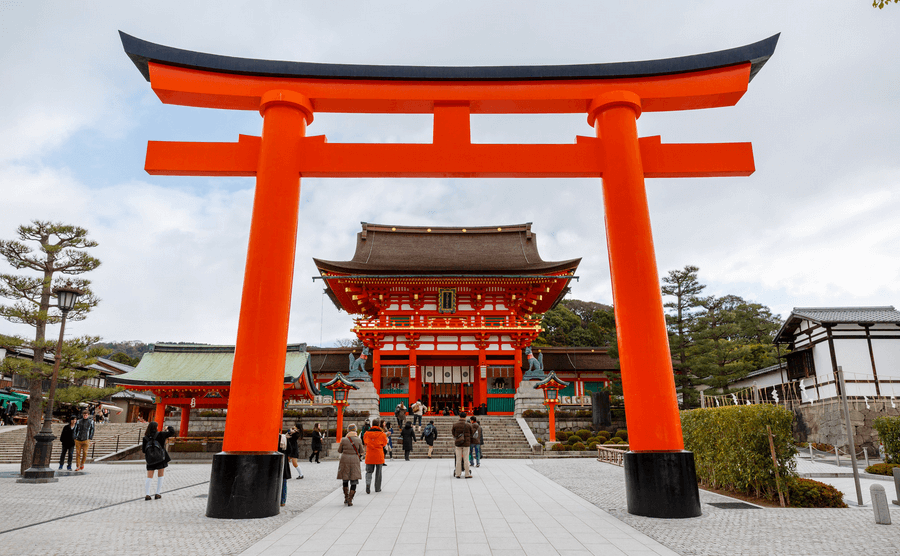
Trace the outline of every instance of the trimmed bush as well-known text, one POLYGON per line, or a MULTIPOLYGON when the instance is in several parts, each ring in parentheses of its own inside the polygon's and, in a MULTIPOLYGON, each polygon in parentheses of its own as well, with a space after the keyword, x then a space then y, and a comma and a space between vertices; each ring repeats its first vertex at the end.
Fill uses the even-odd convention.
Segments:
POLYGON ((846 508, 847 506, 843 500, 843 493, 831 485, 810 479, 800 478, 796 478, 790 482, 788 490, 791 507, 806 508, 846 508))
POLYGON ((581 442, 581 438, 577 435, 573 434, 567 440, 567 444, 572 445, 573 445, 578 442, 581 442))
POLYGON ((522 415, 526 418, 535 418, 548 417, 548 413, 546 411, 536 410, 529 409, 524 411, 522 415))
POLYGON ((621 443, 625 440, 624 439, 618 436, 616 436, 612 438, 611 437, 610 441, 617 444, 620 443, 621 443))
POLYGON ((880 440, 884 447, 885 454, 884 455, 886 463, 900 463, 900 417, 893 417, 885 416, 874 419, 873 426, 878 434, 880 440))
POLYGON ((604 441, 603 444, 606 445, 616 444, 616 442, 612 440, 606 440, 608 441, 604 441))
POLYGON ((596 449, 597 444, 598 444, 597 440, 593 439, 588 442, 587 447, 588 449, 592 450, 596 449))
POLYGON ((871 465, 865 469, 866 473, 890 476, 892 477, 894 468, 900 468, 900 463, 881 463, 877 464, 871 465))
POLYGON ((577 434, 582 440, 586 440, 591 437, 591 431, 585 429, 581 429, 574 434, 577 434))
POLYGON ((619 444, 627 444, 627 441, 623 440, 625 439, 621 439, 616 443, 619 444))
POLYGON ((576 413, 576 417, 581 418, 591 418, 592 416, 592 411, 590 410, 578 410, 574 413, 576 413))
POLYGON ((620 429, 616 431, 615 436, 620 438, 624 440, 627 440, 627 430, 623 429, 620 429))
POLYGON ((586 447, 584 443, 580 442, 575 442, 577 443, 573 444, 571 449, 577 451, 582 451, 586 449, 586 447))
POLYGON ((550 451, 566 451, 567 447, 565 444, 561 443, 556 443, 558 444, 554 444, 550 451))
POLYGON ((570 437, 572 433, 567 431, 558 431, 556 434, 557 440, 561 442, 565 442, 570 437))
POLYGON ((607 431, 603 430, 596 432, 596 437, 602 437, 606 439, 610 439, 612 435, 607 431))
POLYGON ((813 448, 817 450, 830 453, 834 453, 834 446, 830 444, 822 443, 812 443, 813 448))
POLYGON ((703 484, 713 488, 733 491, 771 500, 777 499, 778 494, 766 425, 770 426, 773 434, 779 476, 782 480, 782 485, 789 484, 796 475, 796 464, 793 458, 797 451, 792 441, 792 429, 793 414, 784 407, 766 404, 688 410, 680 412, 686 450, 693 451, 698 479, 703 484))

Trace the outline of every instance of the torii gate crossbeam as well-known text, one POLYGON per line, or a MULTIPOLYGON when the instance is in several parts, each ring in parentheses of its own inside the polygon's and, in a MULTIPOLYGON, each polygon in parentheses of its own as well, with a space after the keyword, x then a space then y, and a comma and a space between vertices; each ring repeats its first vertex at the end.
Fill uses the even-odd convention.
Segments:
POLYGON ((692 454, 684 449, 644 182, 645 177, 747 176, 755 170, 750 143, 662 144, 659 137, 638 138, 636 121, 642 113, 733 106, 747 90, 748 83, 774 52, 778 35, 748 46, 694 56, 638 62, 557 66, 477 67, 425 67, 318 64, 233 58, 164 47, 120 33, 125 50, 163 103, 234 110, 259 110, 263 118, 262 137, 240 136, 237 143, 149 142, 145 170, 154 175, 256 176, 256 187, 223 452, 214 459, 207 510, 208 517, 238 518, 263 517, 278 513, 277 493, 281 483, 280 454, 274 451, 281 422, 281 384, 289 317, 301 177, 602 177, 605 218, 630 445, 625 461, 628 512, 653 517, 693 517, 701 514, 692 454), (330 144, 324 136, 305 137, 316 112, 434 114, 434 131, 432 144, 330 144), (596 137, 578 137, 569 145, 471 144, 470 114, 585 113, 596 137))

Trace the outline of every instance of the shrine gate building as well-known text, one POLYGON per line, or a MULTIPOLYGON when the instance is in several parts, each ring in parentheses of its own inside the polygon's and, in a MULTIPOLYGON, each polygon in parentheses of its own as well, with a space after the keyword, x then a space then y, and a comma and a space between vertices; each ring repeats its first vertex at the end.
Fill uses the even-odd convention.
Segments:
POLYGON ((541 333, 540 316, 562 299, 581 259, 553 262, 541 259, 530 223, 508 226, 474 227, 431 227, 397 226, 363 223, 353 258, 348 261, 314 260, 329 295, 337 307, 357 316, 353 330, 367 349, 361 356, 372 357, 372 379, 380 398, 380 412, 389 415, 400 401, 407 406, 419 399, 434 410, 484 407, 489 414, 513 414, 515 394, 523 375, 523 352, 541 333))

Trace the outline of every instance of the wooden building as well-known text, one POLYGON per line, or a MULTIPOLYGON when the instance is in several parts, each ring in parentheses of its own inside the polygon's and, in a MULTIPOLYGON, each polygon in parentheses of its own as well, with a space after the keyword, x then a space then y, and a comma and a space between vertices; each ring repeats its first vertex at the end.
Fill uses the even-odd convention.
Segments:
POLYGON ((536 235, 528 224, 471 228, 396 226, 363 223, 353 258, 347 261, 314 260, 334 305, 356 316, 353 331, 370 352, 361 356, 371 357, 372 377, 383 413, 391 413, 397 404, 421 399, 432 409, 486 406, 489 414, 511 414, 514 409, 514 397, 528 363, 524 351, 540 333, 540 317, 563 297, 581 259, 556 262, 544 261, 538 252, 536 235))

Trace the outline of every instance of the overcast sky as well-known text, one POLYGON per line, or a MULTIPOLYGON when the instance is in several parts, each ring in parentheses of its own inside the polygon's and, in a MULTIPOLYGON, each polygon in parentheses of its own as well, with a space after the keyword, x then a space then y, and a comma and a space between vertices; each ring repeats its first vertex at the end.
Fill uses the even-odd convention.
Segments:
MULTIPOLYGON (((735 107, 677 113, 645 113, 637 123, 641 136, 661 135, 663 142, 752 142, 757 170, 750 178, 650 179, 647 184, 660 275, 693 263, 711 295, 735 294, 766 305, 784 317, 796 306, 900 305, 900 195, 900 90, 900 64, 895 55, 900 36, 900 4, 874 10, 869 0, 707 2, 531 1, 372 2, 363 0, 168 2, 0 1, 0 238, 13 239, 16 227, 37 218, 85 226, 100 244, 93 252, 104 264, 90 275, 102 303, 86 320, 67 327, 67 333, 101 335, 105 340, 186 341, 234 344, 254 184, 253 178, 153 177, 142 171, 147 140, 236 141, 239 134, 260 135, 260 114, 162 105, 122 50, 117 31, 176 48, 251 58, 340 63, 426 65, 518 65, 590 63, 658 59, 737 47, 782 33, 775 53, 735 107)), ((612 303, 599 180, 303 179, 289 341, 326 345, 351 336, 352 319, 324 299, 312 258, 351 259, 361 221, 409 225, 468 226, 532 222, 544 260, 582 259, 572 297, 612 303)), ((337 142, 429 142, 431 117, 318 114, 307 132, 337 142)), ((569 143, 592 132, 583 114, 556 116, 473 116, 473 142, 569 143)), ((32 335, 32 329, 0 320, 0 333, 32 335)))

